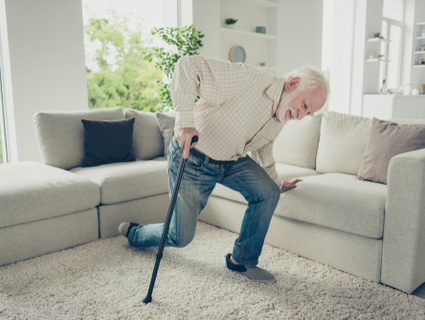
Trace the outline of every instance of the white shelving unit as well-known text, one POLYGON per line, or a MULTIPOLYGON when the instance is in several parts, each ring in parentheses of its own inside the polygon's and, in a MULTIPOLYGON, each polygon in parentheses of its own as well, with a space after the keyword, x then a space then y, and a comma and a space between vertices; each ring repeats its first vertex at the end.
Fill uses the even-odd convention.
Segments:
POLYGON ((415 32, 413 54, 413 67, 418 68, 420 68, 425 67, 425 65, 419 65, 420 58, 421 59, 425 59, 425 51, 420 51, 421 46, 424 45, 425 47, 425 36, 422 36, 422 31, 425 30, 425 22, 420 22, 415 24, 415 32))
POLYGON ((363 105, 362 116, 371 118, 375 117, 381 119, 425 119, 425 95, 404 95, 382 94, 365 94, 363 97, 363 105))
POLYGON ((391 60, 382 59, 378 58, 373 58, 375 59, 368 59, 365 61, 370 62, 391 62, 391 60))
POLYGON ((277 36, 276 35, 272 35, 264 34, 253 32, 243 31, 225 28, 220 28, 220 32, 224 33, 228 33, 236 35, 246 35, 254 37, 256 37, 264 39, 268 39, 277 40, 277 36))
POLYGON ((278 40, 277 15, 278 5, 277 0, 220 0, 220 30, 219 34, 220 38, 220 59, 229 60, 229 54, 232 47, 236 45, 242 46, 245 50, 246 54, 246 59, 245 63, 276 75, 277 67, 277 38, 278 40), (233 26, 229 27, 223 22, 228 18, 239 19, 233 26), (257 26, 262 26, 266 27, 266 34, 255 32, 257 26), (265 67, 260 66, 261 63, 265 63, 265 67))
POLYGON ((370 38, 366 40, 369 42, 391 42, 391 40, 384 39, 380 38, 370 38))
MULTIPOLYGON (((369 43, 371 43, 371 45, 367 47, 367 56, 371 55, 376 56, 378 52, 380 52, 382 43, 388 43, 392 42, 391 40, 380 38, 375 38, 370 38, 366 40, 369 43), (375 45, 379 43, 379 47, 375 45)), ((390 60, 386 59, 376 58, 370 59, 372 58, 366 58, 367 63, 368 62, 390 62, 390 60)))

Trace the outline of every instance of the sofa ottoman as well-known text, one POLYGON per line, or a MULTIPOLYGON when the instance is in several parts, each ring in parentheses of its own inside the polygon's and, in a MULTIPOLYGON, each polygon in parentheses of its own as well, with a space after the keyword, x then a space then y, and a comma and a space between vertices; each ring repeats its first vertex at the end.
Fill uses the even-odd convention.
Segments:
POLYGON ((98 239, 98 220, 96 207, 101 199, 98 185, 88 179, 63 170, 36 162, 20 162, 13 164, 3 164, 0 168, 0 265, 3 265, 53 252, 92 241, 98 239))
POLYGON ((167 163, 164 157, 150 160, 140 160, 133 162, 107 164, 94 167, 76 167, 69 171, 77 175, 85 177, 93 181, 99 186, 101 194, 100 203, 98 207, 99 219, 99 234, 100 238, 108 238, 118 235, 118 227, 121 222, 126 221, 130 221, 143 224, 164 222, 169 204, 167 169, 167 163))

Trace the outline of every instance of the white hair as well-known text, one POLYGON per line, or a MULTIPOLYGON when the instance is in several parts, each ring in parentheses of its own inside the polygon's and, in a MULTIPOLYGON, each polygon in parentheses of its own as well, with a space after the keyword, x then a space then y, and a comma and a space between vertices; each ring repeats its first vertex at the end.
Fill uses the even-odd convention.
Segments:
POLYGON ((327 98, 330 91, 329 83, 325 75, 320 70, 312 66, 308 65, 295 69, 284 76, 285 82, 286 84, 290 80, 295 77, 300 77, 300 85, 296 91, 298 92, 306 90, 310 90, 320 88, 325 98, 327 98))

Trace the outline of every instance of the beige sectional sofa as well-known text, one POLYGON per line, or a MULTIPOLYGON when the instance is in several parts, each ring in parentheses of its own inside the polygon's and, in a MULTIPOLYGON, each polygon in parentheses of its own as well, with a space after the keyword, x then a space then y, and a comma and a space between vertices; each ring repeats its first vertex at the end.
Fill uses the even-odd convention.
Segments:
MULTIPOLYGON (((422 231, 425 226, 425 148, 393 157, 389 167, 388 185, 363 181, 356 178, 366 147, 372 123, 371 119, 329 112, 299 121, 289 121, 275 143, 276 167, 281 179, 299 177, 303 179, 295 189, 283 194, 271 223, 266 242, 308 258, 316 260, 357 276, 383 283, 409 293, 425 281, 425 238, 422 231)), ((114 108, 77 112, 46 112, 35 114, 35 127, 44 164, 30 164, 72 176, 84 185, 97 188, 97 195, 81 190, 80 196, 92 199, 83 208, 70 208, 62 211, 55 207, 65 196, 52 197, 50 188, 39 194, 47 200, 35 205, 50 207, 55 214, 34 216, 34 221, 16 220, 0 226, 0 240, 9 239, 7 243, 0 242, 0 265, 32 257, 27 254, 16 254, 25 250, 24 244, 17 239, 27 226, 37 222, 44 225, 51 220, 68 218, 76 225, 95 211, 98 225, 90 224, 90 232, 71 226, 77 235, 96 232, 102 238, 115 236, 120 221, 133 221, 143 224, 164 221, 168 206, 167 169, 163 155, 164 143, 155 114, 126 109, 114 108), (133 149, 138 161, 81 168, 84 151, 84 139, 81 119, 102 120, 118 120, 135 116, 133 149), (13 252, 9 259, 3 260, 3 252, 13 252)), ((199 219, 217 226, 238 232, 247 202, 241 195, 218 184, 199 219)), ((34 232, 34 246, 42 249, 34 252, 34 256, 93 240, 93 236, 71 243, 66 240, 73 235, 68 229, 64 234, 53 233, 46 241, 44 232, 34 232), (48 241, 56 241, 58 246, 42 251, 48 241)), ((7 192, 19 194, 11 202, 27 197, 18 186, 7 192)), ((8 188, 0 181, 0 213, 4 194, 8 188)), ((32 215, 31 210, 43 211, 27 205, 21 216, 32 215)), ((11 216, 20 206, 15 203, 7 213, 11 216)), ((62 183, 57 183, 56 188, 62 188, 62 183)), ((22 163, 8 166, 25 166, 22 163)), ((52 171, 50 177, 56 177, 52 171)))
POLYGON ((97 207, 100 195, 98 185, 90 180, 67 171, 49 166, 36 162, 20 162, 20 163, 0 165, 0 265, 7 264, 67 248, 98 239, 98 227, 97 207))

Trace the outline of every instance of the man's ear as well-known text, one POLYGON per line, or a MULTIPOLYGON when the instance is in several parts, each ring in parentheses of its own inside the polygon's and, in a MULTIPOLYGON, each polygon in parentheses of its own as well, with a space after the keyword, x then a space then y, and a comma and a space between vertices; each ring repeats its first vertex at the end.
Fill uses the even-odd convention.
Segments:
POLYGON ((295 90, 299 87, 300 83, 300 77, 293 77, 295 78, 291 78, 285 85, 285 92, 291 92, 295 90))

